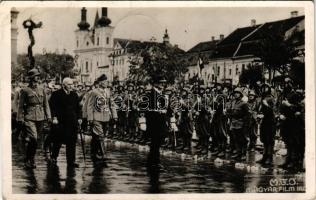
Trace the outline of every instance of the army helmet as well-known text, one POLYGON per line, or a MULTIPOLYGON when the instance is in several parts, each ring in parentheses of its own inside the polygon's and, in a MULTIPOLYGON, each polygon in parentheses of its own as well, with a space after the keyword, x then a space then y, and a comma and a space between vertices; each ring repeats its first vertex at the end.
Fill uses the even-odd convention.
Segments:
POLYGON ((240 87, 236 87, 233 92, 236 93, 240 93, 243 97, 243 92, 241 88, 240 87))
POLYGON ((28 77, 30 78, 34 78, 35 76, 39 76, 40 74, 39 70, 35 68, 34 68, 29 71, 28 72, 28 77))
POLYGON ((254 90, 250 90, 248 94, 248 96, 255 96, 256 97, 257 96, 254 90))

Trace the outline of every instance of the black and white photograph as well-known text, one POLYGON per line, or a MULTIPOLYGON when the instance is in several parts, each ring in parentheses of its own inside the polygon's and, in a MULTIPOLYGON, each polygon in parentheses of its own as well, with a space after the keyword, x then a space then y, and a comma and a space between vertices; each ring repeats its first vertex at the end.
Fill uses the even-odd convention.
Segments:
MULTIPOLYGON (((1 98, 9 99, 5 108, 1 104, 1 109, 10 109, 10 116, 6 116, 5 121, 10 130, 4 132, 6 139, 2 154, 7 161, 2 174, 10 199, 17 199, 11 195, 26 195, 48 194, 51 199, 63 199, 53 195, 90 194, 108 195, 123 194, 185 194, 184 198, 197 194, 207 195, 226 194, 257 195, 261 198, 273 198, 273 196, 260 196, 261 193, 287 194, 302 200, 308 193, 310 198, 315 197, 315 169, 315 142, 314 117, 314 35, 310 34, 314 26, 313 4, 309 2, 287 4, 283 2, 275 5, 271 2, 241 6, 235 3, 197 6, 193 3, 185 6, 178 4, 147 4, 109 3, 53 5, 44 3, 39 6, 19 5, 6 6, 10 14, 9 35, 8 66, 4 66, 7 72, 4 83, 9 90, 1 98)), ((78 195, 72 199, 83 199, 78 195)), ((150 195, 150 199, 160 197, 150 195)))

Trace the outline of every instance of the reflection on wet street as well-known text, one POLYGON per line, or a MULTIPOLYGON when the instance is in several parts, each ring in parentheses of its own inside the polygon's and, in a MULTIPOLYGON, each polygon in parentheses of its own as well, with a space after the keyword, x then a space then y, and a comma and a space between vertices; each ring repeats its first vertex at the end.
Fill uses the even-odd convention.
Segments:
MULTIPOLYGON (((23 168, 23 150, 17 145, 13 145, 13 193, 64 193, 62 194, 75 193, 103 194, 112 193, 225 193, 248 192, 294 192, 293 188, 295 187, 295 192, 304 192, 304 181, 305 173, 297 173, 293 174, 273 168, 274 169, 261 169, 255 164, 255 160, 260 158, 260 154, 254 152, 248 155, 247 165, 242 168, 229 160, 224 162, 214 161, 215 158, 194 158, 194 156, 184 155, 180 156, 172 152, 164 152, 161 159, 162 169, 146 168, 146 162, 147 154, 146 150, 132 144, 124 145, 112 142, 108 142, 107 153, 108 163, 108 167, 104 168, 93 168, 90 158, 87 158, 86 162, 83 160, 81 148, 77 145, 77 161, 80 165, 80 168, 67 170, 65 156, 65 148, 61 148, 61 154, 58 159, 58 167, 50 167, 45 160, 44 153, 38 148, 36 160, 37 168, 33 170, 27 170, 23 168), (280 179, 287 180, 286 184, 281 185, 280 179), (274 187, 279 187, 276 191, 274 187)), ((283 163, 283 157, 275 157, 276 164, 283 163)), ((87 155, 89 155, 89 150, 86 151, 87 155)))

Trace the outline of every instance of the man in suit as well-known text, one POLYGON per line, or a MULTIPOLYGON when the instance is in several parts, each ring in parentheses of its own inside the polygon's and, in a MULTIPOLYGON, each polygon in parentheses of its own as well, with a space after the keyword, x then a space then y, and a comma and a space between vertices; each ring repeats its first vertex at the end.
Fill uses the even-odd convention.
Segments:
POLYGON ((147 130, 149 136, 151 140, 150 145, 150 153, 149 151, 147 166, 150 167, 155 167, 159 166, 160 160, 160 147, 167 132, 167 115, 166 117, 167 109, 167 103, 165 98, 162 92, 163 86, 166 81, 160 76, 155 76, 157 77, 153 77, 152 83, 152 87, 148 96, 149 102, 148 110, 146 114, 147 130))
POLYGON ((99 83, 99 87, 92 90, 87 104, 87 120, 90 125, 92 134, 91 147, 91 157, 95 167, 102 166, 106 166, 105 157, 105 143, 104 145, 105 132, 109 130, 109 123, 111 119, 117 120, 117 114, 114 102, 112 101, 111 96, 110 90, 108 88, 108 84, 106 74, 102 74, 96 81, 99 83))
POLYGON ((52 164, 57 165, 57 158, 62 144, 66 144, 66 150, 67 168, 76 168, 80 166, 76 163, 75 164, 76 145, 78 129, 78 122, 80 125, 82 121, 80 115, 80 111, 79 98, 76 92, 73 91, 73 80, 69 78, 64 78, 62 88, 54 92, 51 97, 50 102, 53 120, 53 124, 58 127, 53 139, 52 164))
POLYGON ((37 69, 33 69, 28 72, 29 84, 26 88, 21 89, 19 101, 17 111, 17 120, 19 124, 23 125, 25 133, 26 150, 25 167, 31 169, 36 168, 34 158, 36 153, 38 136, 43 133, 43 124, 44 120, 51 121, 51 115, 47 97, 45 92, 43 88, 39 86, 40 78, 40 73, 37 69))

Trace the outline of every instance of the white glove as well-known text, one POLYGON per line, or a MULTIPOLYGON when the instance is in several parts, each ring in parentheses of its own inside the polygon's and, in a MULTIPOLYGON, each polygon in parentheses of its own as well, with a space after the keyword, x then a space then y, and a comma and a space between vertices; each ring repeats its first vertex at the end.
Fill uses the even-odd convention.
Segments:
POLYGON ((287 119, 286 118, 284 115, 280 115, 280 119, 283 120, 287 119))
POLYGON ((54 117, 52 123, 54 124, 58 124, 58 121, 56 117, 54 117))

